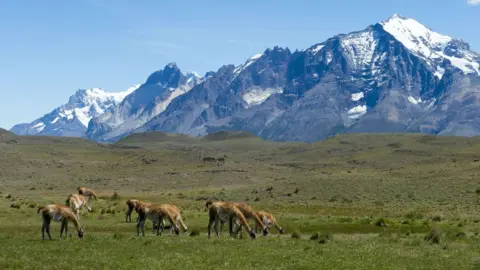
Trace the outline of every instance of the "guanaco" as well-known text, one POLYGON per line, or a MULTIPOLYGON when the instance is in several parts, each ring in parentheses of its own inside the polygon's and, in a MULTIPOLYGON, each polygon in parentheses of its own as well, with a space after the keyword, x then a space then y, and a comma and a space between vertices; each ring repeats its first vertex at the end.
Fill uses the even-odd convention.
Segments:
MULTIPOLYGON (((242 213, 247 220, 252 219, 253 219, 255 223, 258 228, 261 228, 263 235, 266 236, 269 232, 269 228, 265 225, 257 214, 257 212, 250 206, 248 204, 235 202, 228 202, 234 204, 242 213)), ((235 235, 240 231, 242 226, 241 222, 238 219, 236 222, 237 228, 234 233, 233 228, 233 222, 229 221, 229 231, 231 235, 233 234, 235 235)), ((223 231, 223 229, 225 221, 221 222, 221 231, 223 231)))
POLYGON ((88 201, 91 201, 93 197, 93 199, 97 200, 97 196, 95 191, 86 187, 79 187, 77 188, 78 194, 79 194, 84 196, 88 198, 88 201))
POLYGON ((52 219, 57 222, 61 222, 60 239, 62 239, 63 232, 65 232, 65 238, 69 237, 68 236, 68 221, 72 222, 77 230, 79 238, 82 238, 84 233, 78 220, 76 216, 71 209, 67 206, 56 204, 48 204, 50 205, 42 206, 38 207, 37 213, 42 215, 42 239, 45 240, 45 231, 51 241, 52 239, 50 232, 50 224, 52 219))
MULTIPOLYGON (((136 206, 136 210, 139 216, 137 224, 137 230, 136 235, 139 236, 139 230, 142 229, 142 235, 145 236, 144 229, 144 225, 147 218, 151 220, 156 224, 160 224, 156 227, 157 231, 157 235, 161 235, 161 229, 163 232, 163 226, 160 225, 165 217, 169 220, 171 226, 178 236, 180 229, 176 222, 176 217, 181 219, 179 215, 175 217, 175 212, 172 208, 167 205, 147 203, 138 202, 136 206)), ((182 220, 181 223, 184 225, 182 220)), ((183 228, 186 229, 186 226, 183 228)))
POLYGON ((235 204, 228 202, 219 202, 207 201, 206 206, 209 212, 208 237, 210 239, 212 223, 214 224, 214 228, 217 238, 219 237, 218 224, 220 222, 224 223, 228 221, 230 230, 230 236, 232 236, 232 224, 234 216, 240 224, 244 225, 251 238, 255 240, 255 233, 248 223, 245 217, 235 204))
MULTIPOLYGON (((270 213, 264 211, 260 211, 256 213, 263 222, 265 226, 269 227, 273 226, 278 230, 280 234, 283 234, 284 233, 284 229, 278 224, 275 217, 270 213)), ((255 230, 255 231, 259 231, 260 229, 256 223, 255 230)))
POLYGON ((82 210, 82 215, 83 213, 83 208, 86 207, 90 213, 93 210, 87 205, 88 201, 87 197, 84 196, 79 194, 71 194, 66 200, 66 206, 68 206, 72 208, 72 209, 75 213, 77 217, 77 219, 80 219, 80 210, 82 210))
MULTIPOLYGON (((128 207, 126 214, 126 223, 131 222, 131 215, 134 209, 138 214, 136 207, 138 203, 148 204, 152 204, 150 203, 135 199, 128 199, 126 203, 128 207)), ((152 232, 154 232, 157 228, 157 226, 162 226, 162 228, 165 228, 165 224, 163 218, 158 225, 156 222, 158 221, 152 221, 152 232)), ((137 214, 137 220, 136 222, 138 223, 140 217, 137 214)))

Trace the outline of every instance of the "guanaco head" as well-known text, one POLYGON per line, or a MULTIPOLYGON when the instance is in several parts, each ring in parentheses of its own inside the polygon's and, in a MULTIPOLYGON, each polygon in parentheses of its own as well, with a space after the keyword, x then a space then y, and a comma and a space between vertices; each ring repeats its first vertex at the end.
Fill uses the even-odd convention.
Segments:
POLYGON ((79 228, 78 231, 78 236, 79 238, 83 238, 84 233, 82 228, 79 228))
POLYGON ((40 212, 44 207, 45 206, 38 206, 37 209, 37 214, 41 213, 40 212))
POLYGON ((207 200, 206 204, 206 208, 209 208, 213 203, 213 201, 211 200, 207 200))
POLYGON ((255 239, 256 237, 254 230, 252 229, 249 233, 249 235, 251 239, 255 239))

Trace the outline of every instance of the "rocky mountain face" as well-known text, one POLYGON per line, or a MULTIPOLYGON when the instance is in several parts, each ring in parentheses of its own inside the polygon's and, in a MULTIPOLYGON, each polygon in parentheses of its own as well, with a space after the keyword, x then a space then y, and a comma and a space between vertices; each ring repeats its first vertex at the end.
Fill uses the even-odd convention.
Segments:
POLYGON ((103 114, 107 112, 124 99, 128 95, 137 89, 140 85, 135 85, 123 92, 113 93, 105 92, 102 88, 82 89, 78 90, 75 94, 70 97, 68 103, 64 104, 50 112, 30 123, 19 124, 14 126, 11 131, 18 135, 40 135, 57 136, 80 137, 84 137, 86 133, 89 121, 93 118, 103 114))
POLYGON ((276 47, 253 56, 240 66, 226 65, 202 78, 193 74, 183 75, 176 65, 170 64, 160 71, 153 73, 144 84, 118 104, 89 121, 87 134, 90 139, 101 141, 113 141, 133 133, 148 131, 159 131, 192 135, 203 135, 223 130, 247 131, 269 140, 314 142, 339 133, 364 132, 421 132, 430 134, 471 136, 480 134, 480 122, 478 118, 480 91, 480 54, 472 51, 467 42, 439 34, 412 19, 395 15, 388 20, 372 25, 361 31, 338 35, 304 50, 292 52, 287 48, 276 47))
MULTIPOLYGON (((175 100, 167 110, 144 125, 137 132, 157 130, 195 135, 202 135, 221 130, 246 130, 270 140, 311 142, 321 140, 338 133, 359 132, 421 132, 434 134, 467 135, 478 134, 476 111, 478 107, 476 102, 479 76, 480 55, 472 51, 466 42, 439 34, 411 19, 395 15, 389 20, 372 25, 361 31, 336 36, 302 51, 283 53, 282 57, 274 56, 271 60, 269 54, 279 52, 278 48, 253 57, 242 66, 232 70, 235 75, 231 77, 229 68, 222 70, 224 82, 220 87, 214 86, 208 90, 214 98, 208 100, 200 100, 192 95, 205 91, 204 86, 200 85, 181 99, 175 100), (245 85, 250 81, 254 85, 245 85)), ((217 76, 204 84, 218 80, 217 76)))
POLYGON ((124 134, 129 133, 140 127, 155 116, 163 112, 172 101, 190 91, 193 87, 203 80, 198 74, 191 72, 184 75, 176 65, 175 63, 170 63, 163 69, 155 72, 148 77, 147 81, 131 94, 126 97, 122 102, 118 104, 109 111, 92 119, 88 126, 87 136, 91 139, 102 141, 108 141, 120 137, 124 134))

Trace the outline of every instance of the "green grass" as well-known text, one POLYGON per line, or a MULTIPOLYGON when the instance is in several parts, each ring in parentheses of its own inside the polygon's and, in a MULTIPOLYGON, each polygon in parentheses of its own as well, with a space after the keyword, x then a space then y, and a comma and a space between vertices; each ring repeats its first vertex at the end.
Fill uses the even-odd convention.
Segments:
POLYGON ((0 131, 0 269, 84 268, 125 269, 134 267, 176 269, 402 269, 480 269, 480 218, 478 212, 480 205, 479 155, 480 151, 480 138, 440 137, 411 134, 360 134, 342 135, 314 144, 269 142, 244 133, 220 133, 201 138, 158 133, 137 134, 112 145, 101 145, 78 138, 19 137, 0 131), (210 198, 248 202, 256 209, 272 212, 288 233, 280 237, 274 228, 268 237, 259 236, 252 242, 243 232, 243 239, 207 239, 206 228, 208 220, 204 201, 210 198), (41 241, 41 219, 36 213, 36 206, 54 202, 61 203, 81 185, 92 187, 100 193, 101 199, 93 204, 94 212, 82 216, 81 222, 85 229, 85 239, 75 237, 64 241, 58 241, 59 223, 52 224, 53 241, 41 241), (198 229, 200 236, 153 236, 147 223, 147 237, 135 237, 135 224, 124 222, 125 201, 130 198, 178 204, 191 231, 198 229), (434 228, 441 228, 442 236, 439 244, 430 244, 423 239, 434 228), (309 240, 313 233, 331 234, 332 238, 324 243, 309 240), (225 157, 226 163, 222 166, 202 161, 203 157, 225 157), (115 191, 121 197, 117 200, 109 199, 115 191), (298 232, 302 239, 291 238, 292 232, 298 232))

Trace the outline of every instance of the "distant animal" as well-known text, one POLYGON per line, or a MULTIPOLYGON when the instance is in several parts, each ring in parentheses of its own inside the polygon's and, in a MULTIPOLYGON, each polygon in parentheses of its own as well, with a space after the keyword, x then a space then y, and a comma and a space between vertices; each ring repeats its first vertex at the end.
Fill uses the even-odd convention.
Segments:
POLYGON ((97 200, 97 196, 95 191, 91 189, 84 187, 78 187, 77 190, 78 190, 78 194, 82 195, 88 198, 89 202, 90 201, 93 199, 97 200))
POLYGON ((212 157, 204 157, 203 160, 203 162, 215 162, 218 160, 216 158, 212 157))
POLYGON ((42 206, 38 207, 37 213, 42 215, 42 239, 45 240, 45 231, 51 241, 52 239, 50 232, 50 224, 52 219, 57 222, 61 222, 60 239, 62 239, 63 232, 65 232, 65 239, 68 235, 68 221, 72 222, 76 229, 77 229, 78 237, 82 239, 84 232, 76 216, 71 209, 67 206, 56 204, 48 204, 50 205, 42 206))
POLYGON ((223 157, 221 157, 217 159, 218 164, 223 165, 225 162, 225 158, 223 157))
POLYGON ((84 196, 79 194, 71 194, 66 200, 65 204, 73 210, 77 217, 77 219, 80 219, 80 212, 81 210, 83 215, 83 208, 86 207, 90 213, 92 210, 88 205, 88 201, 87 197, 84 196))
POLYGON ((245 217, 235 204, 228 202, 214 202, 210 200, 206 202, 206 206, 208 209, 209 214, 208 235, 209 239, 211 235, 211 228, 214 224, 214 228, 217 238, 219 237, 219 233, 218 228, 219 222, 226 223, 224 222, 229 222, 229 226, 230 236, 232 236, 233 224, 233 217, 237 219, 241 225, 245 226, 245 228, 252 239, 255 239, 256 236, 254 231, 249 225, 245 217))

